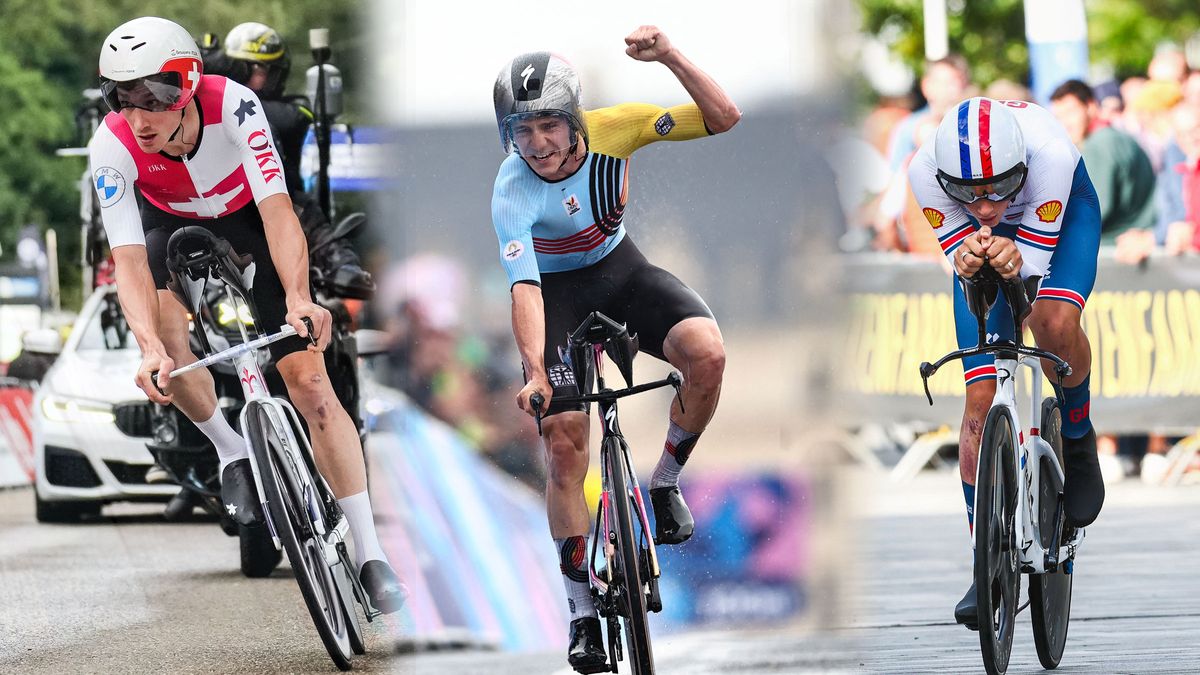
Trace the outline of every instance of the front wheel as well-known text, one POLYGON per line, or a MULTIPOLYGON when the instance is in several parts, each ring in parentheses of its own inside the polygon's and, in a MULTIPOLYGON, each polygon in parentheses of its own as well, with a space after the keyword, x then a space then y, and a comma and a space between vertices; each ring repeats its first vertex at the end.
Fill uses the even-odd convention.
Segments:
POLYGON ((639 542, 635 536, 633 510, 633 499, 630 492, 624 446, 618 438, 610 437, 606 441, 613 503, 615 507, 615 545, 618 550, 623 582, 621 590, 620 606, 625 622, 626 639, 633 672, 639 675, 651 675, 654 671, 653 657, 647 618, 647 594, 643 577, 639 542))
POLYGON ((990 410, 983 431, 977 471, 975 525, 975 560, 974 569, 977 593, 979 634, 984 665, 989 675, 1001 675, 1006 672, 1011 652, 1014 626, 1020 587, 1020 570, 1018 549, 1015 540, 1015 518, 1017 503, 1014 424, 1007 409, 998 405, 990 410))
MULTIPOLYGON (((1030 606, 1035 644, 1039 659, 1044 668, 1053 669, 1059 666, 1065 647, 1069 623, 1073 577, 1068 571, 1073 561, 1061 561, 1056 571, 1030 576, 1029 586, 1030 606)), ((1054 541, 1055 520, 1062 491, 1062 483, 1049 461, 1043 460, 1039 490, 1039 523, 1044 547, 1060 547, 1062 542, 1054 541)), ((1042 437, 1052 447, 1061 467, 1063 460, 1061 434, 1061 413, 1054 398, 1047 398, 1042 404, 1042 437)))
POLYGON ((246 411, 245 418, 251 447, 258 461, 259 472, 271 520, 286 552, 301 592, 318 633, 331 659, 340 670, 350 670, 352 647, 349 636, 345 610, 331 569, 324 556, 325 543, 313 529, 308 504, 318 500, 306 500, 298 471, 306 471, 303 461, 298 467, 291 459, 291 454, 272 421, 271 411, 264 406, 251 403, 254 407, 246 411))

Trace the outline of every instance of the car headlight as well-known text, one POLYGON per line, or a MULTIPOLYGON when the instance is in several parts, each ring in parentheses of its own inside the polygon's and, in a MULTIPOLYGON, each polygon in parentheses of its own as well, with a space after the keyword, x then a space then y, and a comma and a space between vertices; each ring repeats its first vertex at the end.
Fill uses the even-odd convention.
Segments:
POLYGON ((233 304, 227 301, 222 301, 217 304, 217 321, 219 325, 226 327, 232 325, 236 322, 239 322, 246 326, 254 326, 254 321, 248 306, 242 303, 238 303, 236 310, 233 304))
POLYGON ((74 423, 113 423, 115 419, 112 405, 101 402, 47 395, 42 401, 41 408, 46 418, 52 421, 74 423))

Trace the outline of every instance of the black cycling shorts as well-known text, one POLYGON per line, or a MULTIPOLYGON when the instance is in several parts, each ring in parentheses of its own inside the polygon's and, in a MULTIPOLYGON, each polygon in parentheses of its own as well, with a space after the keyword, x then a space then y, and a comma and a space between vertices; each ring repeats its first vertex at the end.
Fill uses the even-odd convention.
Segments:
MULTIPOLYGON (((201 226, 229 242, 236 253, 252 255, 256 270, 252 282, 252 293, 259 330, 264 334, 274 333, 284 324, 287 311, 283 287, 273 264, 265 234, 264 225, 256 205, 252 203, 231 214, 214 219, 189 219, 163 211, 144 200, 140 210, 145 236, 149 266, 157 289, 165 290, 171 275, 167 267, 167 246, 170 236, 177 230, 186 226, 201 226)), ((275 362, 292 353, 304 351, 309 343, 307 339, 293 336, 271 344, 269 350, 275 362)))
POLYGON ((584 410, 585 406, 559 406, 555 401, 560 396, 575 396, 579 394, 577 385, 562 357, 565 353, 568 334, 577 328, 592 311, 599 311, 618 322, 626 324, 630 334, 638 337, 640 351, 665 361, 663 346, 668 332, 681 321, 695 317, 714 318, 712 312, 701 297, 672 274, 651 264, 627 236, 600 261, 586 268, 564 272, 541 274, 541 287, 545 311, 545 327, 546 331, 544 361, 554 391, 547 415, 569 410, 584 410))

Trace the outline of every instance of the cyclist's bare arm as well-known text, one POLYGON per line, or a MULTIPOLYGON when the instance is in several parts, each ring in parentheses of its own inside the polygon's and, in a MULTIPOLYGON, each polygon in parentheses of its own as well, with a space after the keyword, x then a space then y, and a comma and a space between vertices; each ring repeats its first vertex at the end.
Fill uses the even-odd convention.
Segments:
POLYGON ((715 134, 727 131, 740 120, 741 113, 730 97, 713 79, 684 56, 656 26, 642 26, 625 38, 627 45, 626 53, 632 58, 642 61, 657 61, 668 67, 680 82, 700 109, 708 130, 715 134))
POLYGON ((285 292, 286 304, 288 311, 286 319, 301 337, 307 337, 307 330, 301 319, 308 316, 312 322, 319 344, 310 347, 310 351, 323 351, 330 339, 332 319, 328 311, 312 302, 309 286, 309 271, 307 241, 292 206, 290 198, 285 194, 273 194, 257 204, 264 223, 264 229, 272 260, 285 292))
POLYGON ((157 290, 149 267, 146 246, 133 244, 118 246, 112 250, 116 270, 117 294, 127 323, 143 354, 143 362, 137 374, 137 383, 155 403, 166 404, 170 402, 170 398, 159 393, 151 381, 150 374, 153 370, 160 370, 158 386, 165 388, 174 365, 158 334, 159 310, 157 290))
POLYGON ((548 407, 553 392, 549 384, 544 362, 545 336, 545 319, 543 299, 540 287, 530 283, 515 283, 512 288, 512 324, 515 340, 520 353, 527 378, 527 383, 518 396, 518 404, 526 413, 534 414, 528 399, 535 391, 541 393, 545 400, 544 406, 548 407))

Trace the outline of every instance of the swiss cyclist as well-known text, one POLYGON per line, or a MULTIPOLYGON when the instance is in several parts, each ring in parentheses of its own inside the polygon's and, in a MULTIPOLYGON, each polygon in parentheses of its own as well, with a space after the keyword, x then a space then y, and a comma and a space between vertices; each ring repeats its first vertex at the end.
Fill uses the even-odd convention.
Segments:
POLYGON ((622 221, 628 197, 630 156, 640 147, 659 140, 684 141, 730 130, 741 117, 736 105, 713 80, 684 56, 656 26, 642 26, 625 38, 627 55, 639 61, 658 61, 670 69, 695 102, 667 108, 633 102, 589 111, 582 108, 580 82, 575 70, 561 57, 543 51, 514 57, 500 73, 494 87, 494 102, 502 146, 510 156, 502 163, 494 186, 492 213, 503 265, 511 286, 513 331, 528 381, 517 397, 518 407, 533 415, 530 396, 539 392, 546 402, 544 433, 548 461, 547 510, 568 597, 570 617, 568 660, 577 671, 594 673, 607 659, 586 570, 589 522, 583 487, 588 465, 588 418, 583 408, 555 404, 556 396, 577 394, 579 390, 563 355, 567 335, 594 309, 625 323, 639 337, 641 349, 672 364, 684 375, 683 406, 672 404, 665 448, 650 481, 650 496, 656 519, 656 539, 663 544, 679 544, 692 536, 694 521, 678 487, 678 476, 716 408, 726 359, 719 327, 701 297, 670 273, 647 262, 628 235, 622 221))
POLYGON ((311 301, 305 240, 285 188, 280 161, 259 100, 252 91, 221 76, 204 75, 199 50, 187 31, 169 20, 144 16, 121 25, 104 40, 99 61, 101 94, 111 109, 89 143, 90 169, 115 265, 118 295, 128 323, 144 355, 135 381, 154 403, 176 405, 213 442, 220 460, 222 502, 237 523, 254 528, 264 523, 244 440, 227 422, 217 405, 212 376, 204 368, 172 381, 170 370, 197 361, 189 347, 187 311, 167 288, 166 244, 172 233, 183 226, 199 225, 228 240, 239 253, 250 253, 255 260, 254 299, 263 325, 293 325, 299 334, 269 347, 294 405, 309 423, 317 464, 336 496, 350 526, 360 578, 375 607, 387 613, 398 610, 408 593, 380 547, 373 520, 361 446, 355 426, 331 389, 321 353, 330 339, 331 313, 311 301), (309 346, 304 318, 311 320, 317 345, 309 346), (160 371, 155 384, 150 373, 160 371))
MULTIPOLYGON (((1081 315, 1095 280, 1101 224, 1098 199, 1081 157, 1064 128, 1050 112, 1032 103, 973 97, 947 111, 934 136, 921 147, 910 165, 909 176, 914 194, 956 272, 954 308, 957 339, 961 349, 977 344, 977 323, 969 310, 963 285, 986 263, 1006 279, 1040 277, 1035 302, 1026 322, 1039 346, 1067 360, 1073 374, 1064 380, 1065 403, 1061 408, 1065 472, 1065 513, 1068 527, 1082 527, 1094 522, 1104 502, 1104 488, 1096 452, 1096 439, 1089 413, 1090 344, 1081 326, 1081 315)), ((996 390, 996 371, 991 354, 965 358, 966 402, 960 435, 960 471, 969 524, 973 530, 974 485, 983 424, 996 390)), ((1013 326, 1002 294, 989 317, 987 333, 995 339, 1013 339, 1013 326)), ((954 610, 957 622, 976 629, 976 591, 974 583, 954 610)))
POLYGON ((345 239, 331 240, 332 227, 313 196, 305 191, 300 166, 304 142, 314 119, 305 97, 286 95, 285 88, 292 60, 286 43, 275 29, 259 22, 244 22, 231 29, 222 42, 210 33, 203 37, 201 48, 205 72, 225 76, 251 89, 258 96, 282 161, 284 180, 307 238, 313 265, 325 279, 331 292, 339 297, 369 300, 376 288, 371 275, 362 268, 358 255, 345 239))

